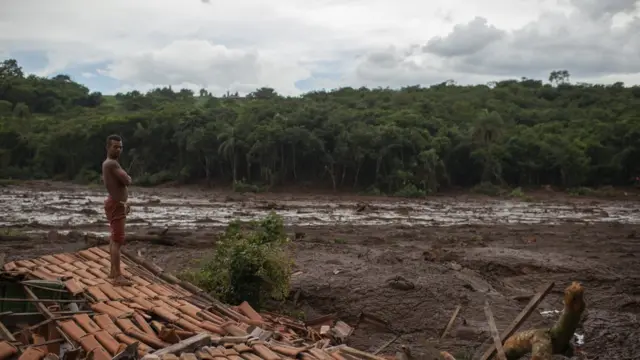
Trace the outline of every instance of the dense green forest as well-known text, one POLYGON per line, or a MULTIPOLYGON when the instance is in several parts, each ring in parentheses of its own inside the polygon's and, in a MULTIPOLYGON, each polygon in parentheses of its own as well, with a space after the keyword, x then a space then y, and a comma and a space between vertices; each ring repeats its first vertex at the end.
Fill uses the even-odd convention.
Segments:
POLYGON ((265 187, 298 184, 331 188, 377 191, 391 194, 405 192, 429 193, 454 186, 468 187, 483 183, 514 186, 554 185, 564 187, 614 185, 630 185, 640 171, 640 86, 626 87, 621 83, 606 85, 571 83, 567 70, 552 71, 547 81, 528 79, 510 80, 475 86, 458 86, 452 81, 427 87, 413 86, 400 89, 343 88, 331 91, 313 91, 297 97, 282 97, 271 88, 261 88, 243 97, 233 94, 217 97, 203 90, 196 94, 189 90, 159 88, 144 94, 136 91, 108 97, 93 91, 62 74, 49 78, 26 75, 15 60, 5 60, 0 66, 0 178, 73 180, 84 182, 97 181, 107 135, 115 133, 124 138, 123 165, 139 185, 152 185, 169 182, 265 187))

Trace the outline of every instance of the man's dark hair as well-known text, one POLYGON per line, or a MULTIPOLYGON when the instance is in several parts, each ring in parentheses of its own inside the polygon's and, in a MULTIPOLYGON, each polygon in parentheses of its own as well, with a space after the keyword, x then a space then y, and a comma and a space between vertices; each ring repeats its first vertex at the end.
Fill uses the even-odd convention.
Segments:
POLYGON ((109 146, 111 142, 112 141, 122 142, 122 138, 118 135, 112 134, 107 137, 106 142, 107 146, 109 146))

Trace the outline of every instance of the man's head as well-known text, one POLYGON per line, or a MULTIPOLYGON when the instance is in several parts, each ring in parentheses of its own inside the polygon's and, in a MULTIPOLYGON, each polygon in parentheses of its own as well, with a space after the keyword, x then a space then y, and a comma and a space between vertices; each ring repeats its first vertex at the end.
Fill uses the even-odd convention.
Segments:
POLYGON ((120 156, 121 152, 123 148, 122 141, 121 137, 117 135, 109 135, 106 141, 107 157, 111 159, 118 159, 120 156))

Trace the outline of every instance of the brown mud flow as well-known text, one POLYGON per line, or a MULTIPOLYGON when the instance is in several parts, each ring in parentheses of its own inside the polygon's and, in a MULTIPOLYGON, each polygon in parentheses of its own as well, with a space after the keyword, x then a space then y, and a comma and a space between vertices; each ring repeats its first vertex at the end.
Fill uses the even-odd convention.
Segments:
MULTIPOLYGON (((258 217, 273 209, 285 217, 292 233, 297 234, 294 246, 296 273, 293 278, 292 295, 309 318, 333 312, 354 326, 362 313, 381 319, 384 325, 361 321, 349 342, 356 348, 373 351, 398 334, 399 338, 384 351, 392 352, 407 344, 417 358, 434 354, 436 350, 447 350, 462 360, 474 353, 478 356, 491 340, 483 308, 486 300, 490 303, 499 331, 503 331, 522 309, 536 290, 549 281, 555 281, 555 287, 521 329, 538 328, 553 325, 562 307, 562 291, 573 281, 579 281, 585 287, 587 308, 573 341, 580 343, 584 358, 635 359, 640 353, 640 258, 640 204, 634 202, 572 201, 555 202, 467 201, 436 199, 414 202, 393 200, 372 202, 366 211, 358 212, 354 202, 341 202, 328 198, 311 201, 288 197, 283 201, 244 197, 174 195, 160 197, 161 192, 134 192, 135 216, 139 218, 136 231, 147 232, 149 226, 187 229, 173 247, 134 241, 126 246, 170 270, 177 271, 191 266, 215 247, 215 235, 223 225, 236 218, 247 219, 258 217), (448 336, 437 341, 457 305, 461 310, 448 336)), ((2 226, 9 231, 59 229, 102 232, 106 230, 100 213, 102 194, 86 190, 47 192, 33 195, 24 189, 9 189, 0 195, 0 203, 10 208, 1 212, 2 226)), ((9 259, 33 257, 53 252, 70 251, 86 246, 85 241, 73 236, 52 238, 36 234, 29 242, 0 244, 9 259)))

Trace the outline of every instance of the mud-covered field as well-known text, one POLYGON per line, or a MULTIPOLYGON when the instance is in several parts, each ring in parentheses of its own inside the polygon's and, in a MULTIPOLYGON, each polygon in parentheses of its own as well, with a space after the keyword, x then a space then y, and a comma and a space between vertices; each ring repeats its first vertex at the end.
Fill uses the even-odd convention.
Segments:
MULTIPOLYGON (((556 197, 552 200, 524 202, 467 197, 450 198, 439 197, 416 201, 347 197, 275 195, 245 195, 174 189, 134 189, 132 193, 131 232, 145 234, 167 227, 175 236, 171 246, 136 241, 126 245, 174 272, 191 266, 215 247, 216 234, 230 221, 256 219, 273 209, 283 216, 291 232, 299 234, 293 244, 296 269, 292 291, 308 318, 333 312, 353 326, 362 312, 387 321, 391 330, 362 322, 349 341, 354 346, 371 352, 394 336, 392 331, 403 335, 384 352, 393 352, 402 344, 409 345, 416 356, 429 355, 433 347, 468 356, 487 344, 489 336, 483 308, 485 300, 490 301, 499 331, 505 328, 528 302, 527 297, 547 282, 554 281, 556 286, 522 328, 551 325, 562 307, 562 290, 572 281, 581 281, 587 290, 587 313, 576 337, 584 340, 582 359, 637 359, 640 353, 640 326, 637 318, 640 308, 640 202, 627 200, 613 201, 556 197), (455 325, 446 340, 436 341, 457 305, 463 306, 455 325)), ((0 235, 30 234, 30 241, 13 241, 6 235, 0 246, 9 259, 33 257, 53 252, 73 251, 88 245, 78 232, 100 234, 107 232, 102 212, 103 192, 99 189, 37 184, 39 185, 0 188, 0 235), (51 236, 51 230, 57 230, 61 236, 51 236)))

